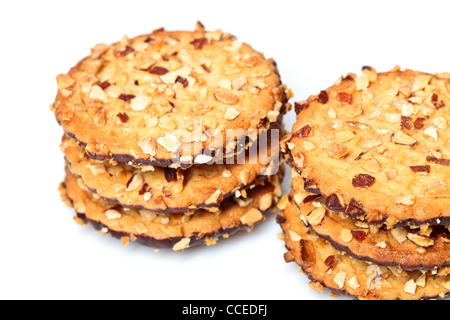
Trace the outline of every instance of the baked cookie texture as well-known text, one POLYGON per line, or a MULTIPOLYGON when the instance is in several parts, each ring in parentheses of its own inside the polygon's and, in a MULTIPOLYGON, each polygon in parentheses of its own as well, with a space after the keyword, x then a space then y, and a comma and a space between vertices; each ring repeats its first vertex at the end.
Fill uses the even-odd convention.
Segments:
POLYGON ((450 131, 447 127, 450 123, 450 80, 447 74, 431 75, 410 70, 396 69, 386 73, 377 73, 373 68, 365 67, 362 76, 348 75, 333 86, 297 105, 298 116, 291 133, 284 138, 282 145, 287 159, 315 189, 319 189, 321 194, 337 198, 343 210, 354 216, 361 216, 368 222, 384 222, 390 227, 408 223, 419 225, 425 223, 450 224, 450 131))
POLYGON ((130 241, 139 243, 156 248, 171 248, 175 251, 180 251, 201 243, 208 245, 214 245, 219 237, 227 237, 242 229, 250 229, 256 224, 265 220, 265 214, 272 210, 278 198, 275 194, 280 191, 279 176, 273 176, 271 182, 267 181, 249 191, 246 199, 229 199, 225 201, 217 212, 213 213, 203 210, 188 211, 184 213, 159 213, 147 210, 128 209, 121 206, 112 204, 96 197, 93 193, 83 188, 72 173, 67 169, 66 177, 60 188, 62 199, 77 212, 77 218, 83 223, 91 224, 104 235, 108 234, 121 239, 126 245, 130 241))
POLYGON ((421 270, 407 271, 400 268, 377 265, 363 260, 358 260, 332 246, 327 240, 318 236, 309 228, 305 226, 301 220, 299 211, 296 205, 288 200, 288 204, 282 211, 278 218, 284 231, 287 250, 284 257, 287 262, 295 261, 311 281, 311 287, 321 292, 324 287, 331 289, 336 295, 345 294, 361 300, 411 300, 444 298, 450 290, 450 271, 448 267, 430 271, 421 270))
POLYGON ((444 297, 450 289, 448 274, 450 259, 450 131, 448 127, 450 120, 450 75, 446 73, 433 75, 397 67, 388 72, 378 73, 371 67, 363 67, 361 77, 351 73, 341 78, 331 87, 295 105, 297 120, 290 133, 282 139, 281 147, 284 157, 292 169, 292 194, 281 199, 279 207, 284 213, 277 218, 286 234, 287 258, 298 262, 317 287, 325 286, 335 291, 363 299, 422 299, 444 297), (376 279, 381 279, 381 286, 376 288, 368 284, 375 278, 367 278, 367 266, 377 269, 376 279))
POLYGON ((160 166, 187 167, 194 164, 198 155, 206 152, 213 154, 219 149, 226 150, 228 155, 235 152, 233 142, 236 138, 257 135, 260 129, 267 129, 287 111, 286 85, 282 85, 275 62, 229 34, 219 31, 207 32, 200 26, 195 32, 172 32, 157 30, 150 34, 129 39, 125 36, 120 42, 110 45, 101 44, 93 48, 90 55, 82 60, 66 74, 59 75, 57 79, 59 89, 54 104, 55 116, 68 136, 76 140, 86 148, 87 153, 91 158, 99 160, 112 158, 118 162, 128 162, 160 166), (226 131, 234 130, 237 137, 228 137, 226 131))
POLYGON ((62 200, 76 211, 75 220, 83 225, 92 224, 98 231, 121 239, 124 244, 135 242, 157 248, 170 248, 178 252, 198 244, 214 245, 220 237, 226 238, 240 229, 250 230, 271 212, 282 195, 280 183, 284 174, 279 147, 283 134, 282 116, 292 107, 288 101, 292 94, 281 81, 275 62, 234 37, 219 30, 208 33, 199 22, 194 32, 186 31, 169 32, 162 29, 131 39, 124 36, 120 42, 110 45, 99 44, 92 49, 90 55, 82 60, 66 74, 57 75, 58 92, 51 109, 65 132, 60 146, 65 158, 66 176, 60 187, 62 200))

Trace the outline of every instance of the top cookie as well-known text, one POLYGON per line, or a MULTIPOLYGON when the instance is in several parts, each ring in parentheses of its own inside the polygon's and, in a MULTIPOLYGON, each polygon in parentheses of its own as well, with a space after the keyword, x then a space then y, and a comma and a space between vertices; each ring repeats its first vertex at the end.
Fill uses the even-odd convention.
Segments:
POLYGON ((109 46, 101 43, 93 48, 90 55, 82 60, 66 74, 57 76, 58 91, 54 105, 55 117, 64 129, 67 135, 75 139, 84 146, 91 157, 98 160, 112 158, 119 162, 175 167, 180 166, 188 167, 196 162, 196 156, 203 152, 198 162, 204 161, 204 154, 215 156, 221 149, 233 153, 235 141, 249 136, 256 137, 259 129, 266 129, 286 111, 286 87, 282 84, 274 61, 267 59, 248 45, 238 41, 232 36, 221 31, 206 32, 201 26, 195 31, 168 32, 161 30, 131 39, 125 37, 119 42, 109 46))
POLYGON ((450 131, 448 127, 450 123, 450 74, 433 75, 396 68, 386 73, 377 73, 372 67, 363 67, 363 76, 357 77, 352 74, 340 79, 335 85, 315 96, 311 96, 305 103, 296 103, 297 119, 290 134, 283 139, 282 144, 286 157, 305 179, 308 188, 329 197, 328 202, 335 211, 344 211, 350 216, 358 216, 369 222, 384 222, 390 227, 407 224, 440 223, 450 224, 450 131))

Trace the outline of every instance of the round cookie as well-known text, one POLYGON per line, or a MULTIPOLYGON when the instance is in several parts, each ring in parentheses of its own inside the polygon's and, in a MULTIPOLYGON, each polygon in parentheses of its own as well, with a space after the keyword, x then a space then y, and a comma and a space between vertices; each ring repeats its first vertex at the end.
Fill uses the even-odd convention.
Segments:
POLYGON ((363 218, 368 222, 385 222, 390 228, 407 224, 450 224, 450 131, 448 127, 450 123, 450 80, 448 74, 431 75, 410 70, 402 71, 398 68, 386 73, 377 73, 373 68, 364 67, 362 76, 349 75, 341 79, 333 86, 316 96, 312 96, 304 103, 296 103, 297 119, 291 133, 283 139, 282 148, 289 163, 297 169, 307 181, 308 186, 319 191, 326 197, 333 196, 341 201, 340 206, 350 215, 363 218))
POLYGON ((82 189, 78 183, 76 178, 70 171, 66 169, 66 178, 60 189, 63 200, 75 208, 79 220, 90 223, 103 234, 109 233, 115 237, 121 238, 125 242, 131 240, 149 246, 159 248, 171 248, 175 251, 179 251, 203 242, 208 245, 214 244, 219 236, 227 237, 241 229, 250 228, 265 219, 264 213, 270 211, 276 202, 280 187, 278 179, 272 184, 268 182, 264 185, 256 187, 248 192, 248 201, 239 204, 232 200, 225 200, 217 213, 213 213, 203 210, 199 210, 185 214, 157 214, 151 211, 131 209, 127 210, 120 206, 111 204, 100 199, 90 192, 82 189))
POLYGON ((145 209, 155 211, 182 212, 195 210, 199 208, 212 208, 217 207, 230 196, 239 195, 249 188, 259 184, 264 184, 264 180, 270 179, 279 169, 279 157, 276 151, 272 156, 270 150, 263 153, 269 157, 263 161, 258 161, 258 153, 252 152, 244 159, 236 159, 235 164, 196 165, 186 170, 156 167, 142 167, 138 168, 125 164, 111 164, 108 160, 101 161, 93 160, 86 156, 84 148, 80 147, 75 140, 64 137, 60 148, 64 151, 66 161, 73 174, 81 178, 87 188, 105 200, 128 208, 145 209))
POLYGON ((343 213, 325 209, 327 200, 323 197, 314 195, 305 191, 302 186, 303 181, 301 176, 295 175, 292 182, 293 199, 300 211, 303 223, 312 230, 320 237, 326 239, 338 250, 346 252, 356 259, 369 261, 381 265, 400 267, 405 270, 423 269, 434 270, 438 268, 450 265, 450 230, 441 226, 424 226, 414 229, 407 227, 388 230, 379 226, 371 226, 359 220, 346 218, 343 213))
POLYGON ((53 107, 56 118, 68 136, 75 139, 86 149, 89 156, 95 160, 113 159, 118 162, 186 168, 204 160, 204 156, 230 155, 236 152, 235 141, 251 140, 256 137, 260 129, 268 129, 271 123, 276 122, 290 106, 287 102, 286 86, 282 84, 274 61, 266 58, 248 45, 238 41, 232 36, 221 31, 207 32, 201 27, 193 32, 184 31, 174 32, 157 30, 150 34, 129 39, 125 37, 119 42, 109 46, 101 44, 93 48, 90 55, 82 60, 66 74, 59 75, 57 79, 59 89, 53 107))
POLYGON ((324 286, 339 294, 345 294, 361 300, 412 300, 438 298, 444 298, 450 290, 450 268, 442 268, 436 271, 405 271, 398 268, 381 266, 367 263, 361 260, 356 260, 343 252, 337 250, 326 240, 317 236, 313 231, 304 226, 300 218, 300 213, 295 204, 292 203, 282 210, 281 215, 277 217, 285 234, 286 245, 288 250, 285 254, 286 262, 296 261, 312 282, 311 287, 321 290, 324 286))

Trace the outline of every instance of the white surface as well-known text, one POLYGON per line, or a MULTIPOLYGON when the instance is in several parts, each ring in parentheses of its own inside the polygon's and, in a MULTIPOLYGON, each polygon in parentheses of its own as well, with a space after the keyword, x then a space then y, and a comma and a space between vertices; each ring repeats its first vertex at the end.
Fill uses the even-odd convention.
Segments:
MULTIPOLYGON (((396 65, 429 72, 450 71, 448 14, 450 7, 449 1, 205 1, 111 1, 2 1, 0 5, 1 47, 0 51, 1 125, 1 197, 2 201, 0 243, 0 298, 85 299, 109 298, 158 299, 327 299, 329 294, 320 295, 309 289, 306 278, 297 272, 298 266, 284 263, 282 243, 276 236, 281 230, 272 217, 249 234, 245 232, 219 242, 217 246, 192 248, 181 254, 154 250, 134 244, 124 249, 118 240, 101 236, 90 227, 81 228, 72 220, 73 212, 60 201, 57 187, 63 176, 63 158, 58 146, 62 132, 49 109, 56 92, 55 75, 66 72, 98 42, 110 43, 120 40, 123 34, 133 36, 149 32, 162 26, 169 30, 194 28, 196 20, 201 20, 209 30, 220 28, 235 35, 277 61, 282 78, 295 93, 294 101, 303 100, 329 86, 341 75, 350 72, 360 73, 362 65, 370 65, 383 72, 396 65)), ((292 112, 286 117, 286 128, 290 129, 295 118, 292 112)), ((289 192, 289 176, 285 181, 284 191, 289 192)))

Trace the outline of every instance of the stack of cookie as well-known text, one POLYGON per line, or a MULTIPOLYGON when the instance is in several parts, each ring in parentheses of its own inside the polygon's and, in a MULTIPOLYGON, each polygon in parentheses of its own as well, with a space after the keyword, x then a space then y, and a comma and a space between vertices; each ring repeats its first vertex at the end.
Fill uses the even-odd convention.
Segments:
POLYGON ((450 290, 450 77, 448 73, 434 75, 396 68, 386 73, 377 73, 372 67, 364 67, 361 76, 350 74, 338 80, 335 85, 302 103, 296 103, 297 120, 292 130, 282 141, 282 151, 293 170, 292 192, 280 201, 281 215, 277 217, 284 231, 287 249, 285 261, 296 261, 311 280, 311 286, 321 291, 326 286, 334 292, 346 294, 359 299, 420 299, 444 297, 450 290))
POLYGON ((286 86, 281 83, 275 63, 229 34, 220 31, 206 32, 199 23, 194 32, 167 32, 162 29, 131 39, 123 37, 121 41, 112 45, 96 45, 90 54, 67 73, 57 76, 58 92, 53 108, 57 120, 65 132, 61 146, 66 162, 66 178, 60 189, 64 200, 76 209, 78 223, 92 223, 99 232, 121 238, 123 243, 134 241, 158 248, 169 247, 178 252, 199 243, 214 244, 219 236, 227 237, 242 228, 251 228, 257 223, 265 219, 265 213, 272 210, 281 194, 280 182, 282 175, 278 150, 282 116, 289 108, 286 86))

